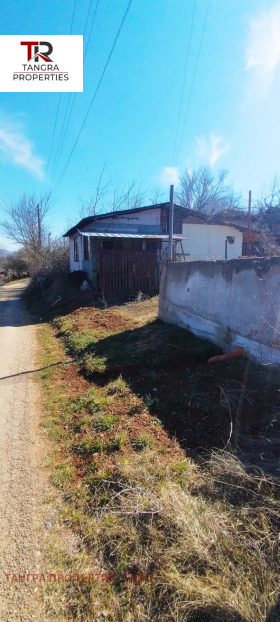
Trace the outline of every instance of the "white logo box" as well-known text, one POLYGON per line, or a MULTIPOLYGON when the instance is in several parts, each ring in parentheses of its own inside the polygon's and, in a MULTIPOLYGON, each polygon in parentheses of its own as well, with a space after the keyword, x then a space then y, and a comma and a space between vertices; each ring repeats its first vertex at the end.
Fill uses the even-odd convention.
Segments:
POLYGON ((83 35, 0 35, 0 92, 83 92, 83 35))

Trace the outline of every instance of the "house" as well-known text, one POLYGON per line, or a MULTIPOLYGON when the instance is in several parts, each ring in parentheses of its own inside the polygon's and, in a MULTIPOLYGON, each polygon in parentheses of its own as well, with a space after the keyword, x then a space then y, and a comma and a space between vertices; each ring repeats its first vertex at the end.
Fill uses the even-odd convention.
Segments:
MULTIPOLYGON (((166 259, 169 240, 169 202, 158 204, 92 216, 84 218, 66 233, 64 237, 69 237, 70 249, 70 272, 81 270, 86 271, 88 279, 96 289, 103 291, 105 295, 125 291, 141 291, 145 293, 158 293, 162 261, 166 259)), ((175 204, 173 224, 173 259, 187 261, 199 259, 230 259, 242 256, 242 224, 224 220, 222 215, 218 221, 209 221, 209 217, 188 208, 175 204)))
MULTIPOLYGON (((169 202, 153 205, 92 216, 84 218, 67 232, 64 237, 69 237, 70 249, 70 271, 82 270, 86 271, 89 280, 95 288, 102 290, 106 294, 117 293, 122 290, 158 293, 161 263, 167 252, 169 236, 169 202)), ((174 204, 174 255, 177 254, 178 246, 182 241, 182 227, 184 219, 195 213, 191 210, 174 204)))

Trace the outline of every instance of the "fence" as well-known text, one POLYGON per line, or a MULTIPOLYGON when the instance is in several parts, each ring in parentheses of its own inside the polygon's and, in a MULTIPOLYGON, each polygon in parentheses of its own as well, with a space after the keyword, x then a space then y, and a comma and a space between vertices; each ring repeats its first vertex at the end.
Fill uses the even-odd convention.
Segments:
POLYGON ((105 296, 127 291, 132 292, 141 292, 147 294, 157 294, 159 290, 159 286, 161 265, 161 254, 156 252, 139 251, 119 249, 100 249, 99 254, 99 287, 103 292, 105 296))

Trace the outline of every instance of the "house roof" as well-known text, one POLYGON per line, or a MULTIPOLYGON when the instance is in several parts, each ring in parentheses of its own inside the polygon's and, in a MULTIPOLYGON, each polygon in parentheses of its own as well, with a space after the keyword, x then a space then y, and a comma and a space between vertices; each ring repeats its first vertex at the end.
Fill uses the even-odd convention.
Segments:
MULTIPOLYGON (((229 209, 222 210, 214 214, 208 221, 209 224, 213 224, 228 225, 233 226, 237 228, 241 231, 244 231, 248 229, 248 212, 244 210, 236 208, 227 208, 229 209)), ((257 230, 259 222, 258 218, 255 214, 251 214, 251 229, 257 230)))
MULTIPOLYGON (((116 218, 121 215, 136 213, 153 209, 162 209, 166 208, 169 209, 169 202, 164 202, 166 203, 162 203, 124 210, 115 211, 97 215, 91 216, 84 218, 66 232, 63 237, 68 237, 72 235, 77 231, 83 229, 84 227, 97 221, 103 220, 107 218, 116 218)), ((195 212, 189 208, 184 207, 174 203, 174 209, 184 214, 186 217, 190 214, 203 217, 197 212, 195 212)))
MULTIPOLYGON (((166 235, 156 235, 134 234, 130 234, 99 232, 93 232, 81 231, 77 228, 77 232, 84 237, 100 238, 105 239, 111 238, 130 239, 156 239, 168 241, 170 236, 166 235)), ((181 236, 173 235, 173 238, 176 242, 187 238, 181 236)))

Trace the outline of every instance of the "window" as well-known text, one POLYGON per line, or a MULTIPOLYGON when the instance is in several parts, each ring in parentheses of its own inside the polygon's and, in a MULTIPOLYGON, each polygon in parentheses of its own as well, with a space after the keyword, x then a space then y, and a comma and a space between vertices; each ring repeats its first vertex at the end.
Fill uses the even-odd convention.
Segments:
POLYGON ((74 261, 77 262, 79 261, 78 244, 78 241, 76 240, 74 240, 74 261))
POLYGON ((83 246, 84 256, 84 260, 88 260, 90 259, 89 248, 89 238, 87 237, 83 237, 83 246))

